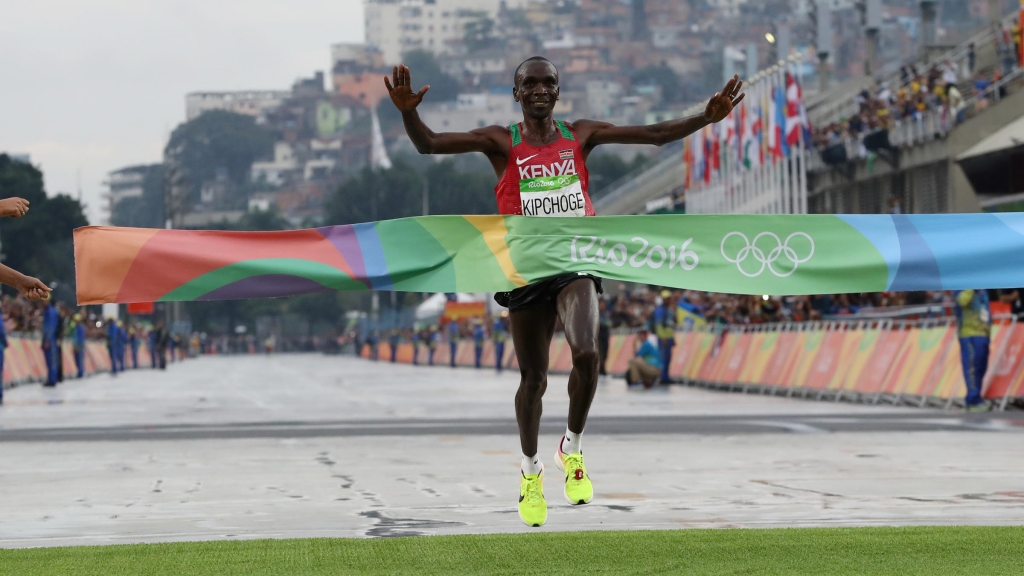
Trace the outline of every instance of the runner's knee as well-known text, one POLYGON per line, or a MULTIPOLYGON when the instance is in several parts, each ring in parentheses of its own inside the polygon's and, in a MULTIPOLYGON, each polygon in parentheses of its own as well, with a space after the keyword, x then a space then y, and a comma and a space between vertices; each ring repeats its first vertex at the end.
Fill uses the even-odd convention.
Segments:
POLYGON ((546 374, 542 371, 521 371, 522 377, 519 393, 526 402, 532 403, 538 400, 544 395, 547 385, 546 374))
POLYGON ((573 366, 578 369, 585 370, 597 370, 600 358, 600 355, 596 344, 591 345, 587 345, 574 349, 572 354, 573 366))

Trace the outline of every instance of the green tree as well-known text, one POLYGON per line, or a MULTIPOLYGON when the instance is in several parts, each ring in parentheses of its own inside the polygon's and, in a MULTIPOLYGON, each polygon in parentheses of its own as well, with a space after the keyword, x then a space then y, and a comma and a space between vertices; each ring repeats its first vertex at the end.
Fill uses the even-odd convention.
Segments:
POLYGON ((198 194, 203 182, 213 180, 221 169, 225 170, 230 181, 237 187, 242 187, 247 182, 252 162, 262 159, 269 159, 273 153, 274 137, 270 130, 256 124, 254 117, 218 110, 213 110, 204 113, 192 120, 178 126, 173 132, 165 151, 165 156, 179 163, 184 177, 191 189, 193 200, 198 198, 198 194))
POLYGON ((427 170, 427 179, 429 183, 429 210, 431 214, 495 214, 497 209, 493 190, 497 180, 493 172, 477 171, 461 171, 457 169, 455 161, 450 158, 440 162, 434 163, 427 170))
POLYGON ((43 188, 43 173, 30 164, 13 161, 6 155, 0 154, 0 198, 17 197, 25 198, 32 204, 27 215, 18 219, 6 219, 0 223, 0 238, 5 264, 22 272, 39 278, 48 284, 56 282, 55 297, 72 304, 75 300, 75 276, 72 237, 74 229, 88 225, 82 206, 78 201, 64 194, 48 198, 43 188))
POLYGON ((423 85, 429 85, 431 89, 426 97, 430 102, 454 101, 460 92, 459 80, 452 76, 443 72, 438 62, 432 53, 424 50, 413 50, 403 54, 403 63, 409 67, 413 81, 417 86, 416 91, 423 85))
POLYGON ((619 180, 629 174, 644 167, 651 159, 638 152, 631 161, 627 161, 620 156, 610 152, 594 154, 587 160, 587 166, 590 178, 590 186, 589 193, 593 196, 598 196, 619 180))
POLYGON ((466 171, 459 170, 453 158, 428 164, 424 175, 399 156, 395 158, 393 169, 376 171, 367 168, 341 185, 338 191, 328 200, 326 221, 330 224, 351 224, 422 215, 424 183, 429 183, 429 214, 492 214, 496 212, 493 190, 497 180, 493 172, 476 170, 466 171))

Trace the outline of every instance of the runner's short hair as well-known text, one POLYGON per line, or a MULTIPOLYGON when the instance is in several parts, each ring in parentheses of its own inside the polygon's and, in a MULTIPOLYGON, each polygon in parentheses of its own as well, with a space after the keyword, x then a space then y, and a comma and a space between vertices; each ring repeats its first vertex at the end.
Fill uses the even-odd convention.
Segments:
POLYGON ((520 64, 517 68, 514 74, 514 83, 518 82, 518 80, 521 74, 524 73, 525 67, 529 64, 533 62, 544 62, 550 64, 553 68, 557 69, 552 62, 546 58, 541 56, 534 56, 527 59, 520 64))

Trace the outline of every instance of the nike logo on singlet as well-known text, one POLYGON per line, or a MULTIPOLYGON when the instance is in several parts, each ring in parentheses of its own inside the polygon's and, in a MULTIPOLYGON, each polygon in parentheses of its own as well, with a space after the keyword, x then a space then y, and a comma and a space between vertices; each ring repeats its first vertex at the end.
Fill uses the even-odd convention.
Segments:
POLYGON ((540 154, 535 154, 533 155, 528 157, 524 159, 521 159, 517 157, 516 162, 517 162, 517 166, 520 166, 525 163, 539 155, 540 154))

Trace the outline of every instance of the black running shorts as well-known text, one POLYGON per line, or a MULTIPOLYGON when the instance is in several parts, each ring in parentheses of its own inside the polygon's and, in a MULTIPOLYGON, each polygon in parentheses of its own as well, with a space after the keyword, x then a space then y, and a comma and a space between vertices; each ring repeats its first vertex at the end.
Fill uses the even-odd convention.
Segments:
POLYGON ((527 286, 515 289, 509 292, 500 292, 495 294, 494 299, 499 305, 506 307, 512 312, 528 308, 547 305, 554 305, 560 292, 571 283, 582 278, 587 278, 594 282, 598 294, 603 294, 602 280, 595 276, 581 272, 561 274, 541 280, 527 286))

